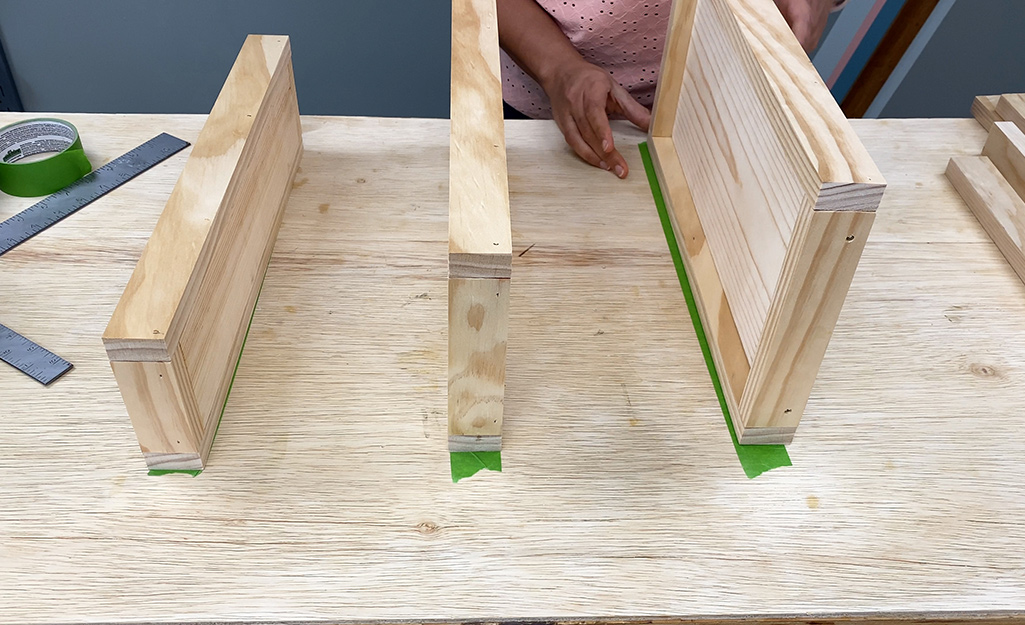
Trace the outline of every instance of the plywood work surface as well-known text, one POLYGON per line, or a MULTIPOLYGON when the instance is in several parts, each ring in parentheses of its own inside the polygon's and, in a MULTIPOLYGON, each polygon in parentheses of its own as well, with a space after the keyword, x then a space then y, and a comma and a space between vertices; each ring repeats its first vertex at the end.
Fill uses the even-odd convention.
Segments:
MULTIPOLYGON (((974 120, 856 121, 854 126, 890 184, 790 454, 795 465, 747 481, 738 464, 704 366, 636 150, 622 149, 634 173, 624 182, 577 161, 551 122, 507 123, 510 190, 516 204, 502 473, 485 472, 454 485, 449 477, 446 431, 447 121, 304 117, 304 154, 208 469, 199 477, 148 477, 99 338, 188 153, 177 155, 0 259, 0 321, 75 363, 75 369, 48 389, 4 365, 0 378, 0 623, 341 621, 371 623, 580 619, 595 621, 711 616, 792 615, 805 621, 835 615, 1025 612, 1025 488, 1022 481, 1025 369, 1025 288, 942 175, 950 156, 979 154, 986 134, 974 120)), ((193 140, 204 121, 200 116, 70 116, 97 165, 164 131, 193 140)), ((32 202, 0 197, 0 219, 32 202)), ((617 125, 617 146, 640 141, 642 134, 617 125)))

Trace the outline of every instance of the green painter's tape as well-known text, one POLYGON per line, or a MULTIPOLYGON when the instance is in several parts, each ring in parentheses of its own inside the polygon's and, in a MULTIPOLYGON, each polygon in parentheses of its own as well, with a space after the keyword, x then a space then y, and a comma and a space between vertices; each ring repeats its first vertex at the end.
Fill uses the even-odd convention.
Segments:
POLYGON ((649 183, 689 312, 712 382, 738 457, 744 471, 748 478, 753 478, 767 471, 784 466, 793 466, 785 445, 739 445, 720 380, 718 376, 689 282, 658 180, 654 170, 647 144, 642 142, 639 147, 649 183))
POLYGON ((469 477, 484 469, 502 472, 501 452, 497 451, 489 452, 450 452, 451 473, 453 482, 469 477))
MULTIPOLYGON (((211 449, 215 441, 234 383, 249 334, 255 316, 255 312, 258 304, 259 296, 262 291, 263 282, 261 282, 261 291, 258 293, 240 351, 239 355, 234 368, 228 391, 226 395, 211 444, 211 449)), ((148 474, 151 476, 160 476, 170 474, 188 474, 197 477, 203 470, 169 470, 151 469, 148 474)))
POLYGON ((51 118, 37 118, 14 123, 0 128, 0 189, 11 195, 25 197, 48 195, 57 192, 91 172, 91 166, 84 152, 78 130, 71 124, 62 120, 51 118), (29 162, 22 161, 27 157, 42 157, 29 162))
POLYGON ((154 469, 150 469, 148 473, 149 476, 159 476, 171 474, 186 474, 195 477, 202 473, 202 470, 172 470, 154 469))

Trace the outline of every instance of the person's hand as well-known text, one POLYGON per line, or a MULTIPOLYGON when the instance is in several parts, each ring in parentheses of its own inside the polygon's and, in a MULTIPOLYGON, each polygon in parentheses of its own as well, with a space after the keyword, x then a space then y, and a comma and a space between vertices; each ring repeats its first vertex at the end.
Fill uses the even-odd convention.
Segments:
POLYGON ((811 53, 817 45, 825 29, 830 12, 835 5, 835 0, 775 0, 776 4, 797 38, 806 52, 811 53))
POLYGON ((592 165, 612 172, 620 178, 627 177, 629 169, 624 157, 616 150, 609 121, 609 114, 621 115, 643 130, 647 131, 651 115, 650 111, 638 102, 604 70, 581 59, 577 62, 561 67, 547 80, 541 83, 551 102, 553 117, 570 147, 584 160, 592 165))

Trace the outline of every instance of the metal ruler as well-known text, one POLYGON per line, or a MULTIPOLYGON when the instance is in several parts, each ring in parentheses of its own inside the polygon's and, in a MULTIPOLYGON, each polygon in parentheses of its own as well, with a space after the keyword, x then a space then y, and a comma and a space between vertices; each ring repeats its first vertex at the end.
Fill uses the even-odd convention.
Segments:
POLYGON ((14 331, 0 324, 0 359, 18 369, 44 385, 48 385, 60 377, 74 366, 71 363, 45 349, 14 331))
POLYGON ((163 133, 97 169, 77 181, 8 219, 0 223, 0 256, 40 232, 53 225, 188 146, 190 144, 167 133, 163 133))

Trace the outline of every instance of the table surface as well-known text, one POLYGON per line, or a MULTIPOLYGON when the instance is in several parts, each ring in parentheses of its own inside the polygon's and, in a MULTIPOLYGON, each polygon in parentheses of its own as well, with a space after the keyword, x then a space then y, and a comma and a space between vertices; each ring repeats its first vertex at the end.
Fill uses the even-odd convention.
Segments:
MULTIPOLYGON (((774 615, 811 619, 834 615, 964 613, 1025 614, 1025 494, 1020 465, 1025 452, 1025 289, 942 176, 950 155, 979 153, 985 134, 973 120, 855 121, 856 127, 890 185, 790 454, 795 464, 748 481, 737 461, 696 340, 636 148, 642 133, 617 125, 616 134, 633 172, 622 182, 573 158, 551 122, 514 121, 507 124, 514 253, 502 474, 489 472, 452 484, 446 440, 447 121, 308 117, 303 120, 306 148, 208 469, 200 476, 148 476, 99 339, 187 155, 184 151, 0 259, 0 321, 74 362, 77 368, 47 389, 6 366, 0 372, 0 622, 399 621, 615 620, 774 615)), ((193 140, 204 117, 70 115, 96 167, 162 131, 193 140)), ((4 196, 0 201, 0 220, 33 202, 4 196)), ((25 117, 3 113, 0 124, 25 117)))

